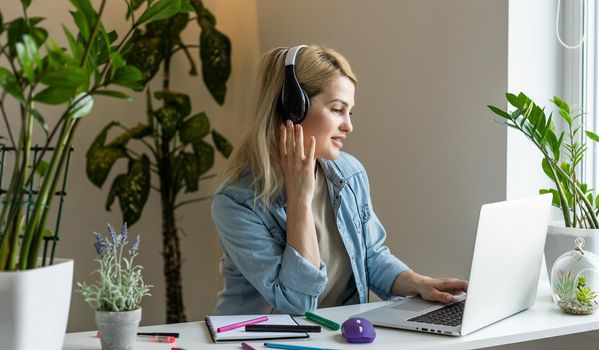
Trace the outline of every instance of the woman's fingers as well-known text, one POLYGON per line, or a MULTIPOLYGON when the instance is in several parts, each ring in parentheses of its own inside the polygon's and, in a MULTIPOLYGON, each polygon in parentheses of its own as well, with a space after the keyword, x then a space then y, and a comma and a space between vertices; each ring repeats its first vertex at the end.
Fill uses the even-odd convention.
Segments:
POLYGON ((287 152, 286 148, 287 136, 286 138, 287 133, 286 128, 284 122, 280 127, 280 140, 279 145, 281 157, 283 157, 287 156, 287 152))
POLYGON ((296 155, 299 159, 303 159, 304 157, 303 133, 303 130, 301 126, 302 125, 295 125, 295 149, 296 155))
POLYGON ((311 136, 311 139, 308 152, 307 159, 313 162, 314 162, 315 154, 315 147, 316 141, 314 136, 311 136))
POLYGON ((289 156, 293 156, 294 154, 294 129, 293 124, 291 121, 287 121, 286 128, 286 147, 287 155, 289 156))

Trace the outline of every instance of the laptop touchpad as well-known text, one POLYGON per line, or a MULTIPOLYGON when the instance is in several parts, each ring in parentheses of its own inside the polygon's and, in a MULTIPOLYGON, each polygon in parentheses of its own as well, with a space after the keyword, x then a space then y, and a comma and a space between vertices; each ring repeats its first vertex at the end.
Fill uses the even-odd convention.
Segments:
POLYGON ((399 303, 391 308, 395 309, 414 312, 422 311, 432 307, 436 305, 435 303, 425 301, 421 299, 417 298, 411 298, 403 302, 399 303))

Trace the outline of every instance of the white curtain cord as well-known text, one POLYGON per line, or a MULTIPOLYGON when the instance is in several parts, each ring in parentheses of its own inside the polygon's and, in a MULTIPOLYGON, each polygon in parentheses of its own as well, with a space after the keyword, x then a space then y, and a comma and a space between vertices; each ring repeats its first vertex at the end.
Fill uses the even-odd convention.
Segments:
MULTIPOLYGON (((560 36, 559 29, 560 8, 560 4, 561 0, 557 0, 557 10, 555 26, 555 32, 558 40, 560 44, 564 47, 568 49, 574 49, 578 48, 584 43, 586 36, 586 34, 583 29, 581 34, 581 38, 578 44, 574 46, 570 45, 567 44, 563 42, 560 36)), ((585 0, 580 0, 584 3, 585 0)))

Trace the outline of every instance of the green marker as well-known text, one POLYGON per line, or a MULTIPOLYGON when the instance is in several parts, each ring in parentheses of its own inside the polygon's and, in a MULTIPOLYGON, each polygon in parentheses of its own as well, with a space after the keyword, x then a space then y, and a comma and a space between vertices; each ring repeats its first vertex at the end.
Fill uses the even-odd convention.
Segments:
POLYGON ((322 325, 333 330, 337 330, 341 329, 339 324, 335 322, 322 317, 310 312, 306 312, 305 315, 306 318, 322 325))

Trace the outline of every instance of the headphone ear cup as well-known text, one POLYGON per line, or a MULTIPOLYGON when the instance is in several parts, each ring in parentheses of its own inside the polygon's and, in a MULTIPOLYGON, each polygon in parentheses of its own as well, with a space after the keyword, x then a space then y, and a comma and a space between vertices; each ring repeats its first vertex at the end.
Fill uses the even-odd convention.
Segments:
POLYGON ((310 103, 307 93, 302 89, 297 79, 295 72, 294 65, 287 65, 285 68, 285 78, 278 105, 279 112, 284 120, 290 120, 295 124, 300 123, 306 117, 310 103))

